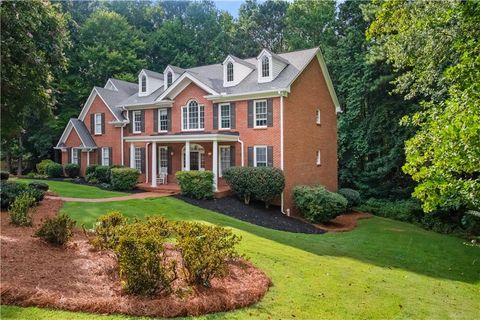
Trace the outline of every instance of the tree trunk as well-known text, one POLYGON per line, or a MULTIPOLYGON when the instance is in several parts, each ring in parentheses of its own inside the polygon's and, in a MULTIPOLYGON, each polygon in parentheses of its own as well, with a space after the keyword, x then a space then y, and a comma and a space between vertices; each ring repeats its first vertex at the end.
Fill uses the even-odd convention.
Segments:
POLYGON ((19 178, 22 174, 22 163, 23 151, 22 134, 20 133, 18 137, 19 150, 18 163, 17 171, 17 175, 19 178))
POLYGON ((10 151, 7 151, 6 158, 6 164, 7 170, 10 174, 11 173, 12 165, 11 161, 12 163, 11 155, 10 151))
POLYGON ((244 203, 247 205, 249 205, 250 201, 250 195, 245 195, 244 199, 244 203))

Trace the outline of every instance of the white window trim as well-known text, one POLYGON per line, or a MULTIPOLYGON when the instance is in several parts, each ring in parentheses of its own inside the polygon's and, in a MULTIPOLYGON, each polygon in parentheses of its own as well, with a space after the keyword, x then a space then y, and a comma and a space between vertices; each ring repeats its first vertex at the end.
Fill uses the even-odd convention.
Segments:
POLYGON ((254 159, 254 167, 257 167, 257 149, 260 148, 264 148, 265 150, 266 159, 265 162, 266 165, 264 166, 268 167, 268 146, 266 145, 255 145, 254 148, 253 161, 254 159))
POLYGON ((95 113, 94 116, 94 135, 102 135, 102 114, 100 113, 95 113), (97 129, 97 125, 101 126, 100 127, 100 131, 98 133, 97 129), (99 122, 97 122, 97 116, 99 116, 99 122))
POLYGON ((140 92, 142 93, 146 93, 148 89, 147 84, 147 78, 145 74, 142 74, 140 77, 140 92), (145 90, 143 90, 143 83, 145 79, 145 90))
POLYGON ((231 129, 232 119, 231 104, 229 103, 222 103, 218 105, 218 128, 221 130, 229 130, 231 129), (221 110, 222 106, 228 106, 229 108, 229 120, 230 126, 228 127, 222 127, 222 119, 221 110))
POLYGON ((167 169, 166 172, 168 172, 168 148, 167 146, 161 146, 160 145, 158 154, 159 156, 158 163, 159 169, 159 173, 163 173, 162 168, 166 168, 167 169), (162 150, 164 150, 165 151, 166 159, 163 159, 162 154, 162 150), (167 165, 167 166, 163 167, 162 166, 162 161, 166 161, 167 165))
POLYGON ((267 128, 268 124, 268 107, 267 100, 265 99, 261 100, 254 100, 253 104, 254 122, 254 128, 267 128), (266 120, 266 124, 261 126, 257 125, 257 119, 256 104, 261 102, 265 102, 266 110, 266 116, 267 116, 266 120))
POLYGON ((102 166, 108 166, 110 162, 110 156, 111 158, 110 151, 109 147, 103 147, 101 148, 102 156, 102 166), (105 150, 108 154, 108 160, 106 163, 105 160, 105 150))
POLYGON ((317 150, 316 155, 316 165, 319 166, 321 165, 321 154, 320 150, 317 150))
MULTIPOLYGON (((205 129, 205 108, 203 104, 199 104, 198 101, 194 100, 189 100, 186 105, 182 106, 181 109, 181 131, 185 132, 204 131, 205 129), (188 125, 187 124, 187 129, 184 129, 184 125, 185 121, 184 116, 184 109, 187 108, 187 120, 189 120, 189 115, 188 108, 191 101, 193 101, 197 102, 198 110, 198 122, 199 128, 195 129, 188 129, 188 125), (201 112, 200 111, 201 107, 203 107, 204 113, 204 117, 203 128, 200 128, 201 120, 200 122, 201 116, 201 112)), ((190 122, 186 123, 189 124, 189 123, 190 122)))
MULTIPOLYGON (((221 156, 222 154, 221 150, 224 149, 228 149, 229 152, 231 152, 231 146, 229 145, 220 145, 219 148, 219 153, 218 151, 219 159, 219 163, 218 161, 219 166, 218 170, 219 174, 219 177, 222 177, 223 175, 222 168, 221 163, 222 165, 222 160, 221 156)), ((231 161, 231 157, 229 160, 231 161)))
POLYGON ((142 165, 141 152, 141 148, 137 147, 135 147, 134 150, 134 168, 138 170, 140 173, 144 173, 142 171, 142 165), (140 166, 138 168, 137 165, 137 161, 141 161, 140 162, 140 166), (138 155, 139 155, 139 159, 137 160, 137 150, 139 150, 138 155))
POLYGON ((269 55, 265 55, 261 57, 261 78, 266 79, 270 79, 272 75, 272 57, 267 56, 269 55), (268 75, 266 76, 263 75, 263 62, 266 57, 269 61, 268 62, 268 75))
POLYGON ((235 77, 234 74, 234 65, 232 61, 228 61, 230 62, 227 62, 226 69, 226 81, 227 83, 231 83, 234 82, 235 77), (233 66, 232 67, 232 79, 230 80, 228 79, 229 73, 229 65, 233 66))
POLYGON ((167 108, 161 108, 159 109, 158 110, 158 115, 157 113, 158 119, 157 118, 158 127, 158 131, 159 133, 163 133, 168 132, 168 112, 167 108), (161 112, 163 111, 167 112, 167 130, 161 130, 161 112))
POLYGON ((79 158, 74 156, 74 155, 78 155, 77 150, 78 149, 72 148, 71 151, 71 163, 74 164, 75 164, 79 165, 80 160, 79 158), (76 161, 74 160, 76 157, 76 161))
POLYGON ((321 113, 320 109, 316 109, 316 124, 320 125, 321 123, 321 113))
MULTIPOLYGON (((138 130, 134 130, 136 129, 135 122, 135 116, 136 114, 140 114, 140 119, 141 117, 141 111, 137 110, 136 110, 132 112, 132 119, 131 119, 133 127, 132 128, 132 133, 136 134, 141 133, 141 128, 138 132, 138 130)), ((140 121, 140 128, 141 126, 141 119, 140 121)))

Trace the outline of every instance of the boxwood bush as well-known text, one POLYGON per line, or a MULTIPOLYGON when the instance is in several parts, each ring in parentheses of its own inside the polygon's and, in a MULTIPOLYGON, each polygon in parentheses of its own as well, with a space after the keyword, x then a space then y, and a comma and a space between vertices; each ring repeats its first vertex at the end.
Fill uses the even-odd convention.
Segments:
POLYGON ((47 174, 46 170, 47 168, 50 164, 54 164, 55 162, 49 159, 45 159, 43 160, 37 164, 36 163, 36 167, 38 174, 42 175, 46 175, 47 174))
POLYGON ((48 165, 45 170, 47 175, 52 178, 56 178, 64 176, 63 175, 63 168, 61 164, 55 163, 53 162, 48 165))
POLYGON ((204 199, 213 197, 213 173, 210 171, 198 171, 194 170, 192 171, 180 171, 176 173, 176 178, 180 186, 182 194, 188 197, 196 199, 204 199))
POLYGON ((133 190, 137 183, 140 173, 139 171, 133 168, 112 168, 111 171, 111 185, 114 190, 124 191, 133 190))
POLYGON ((100 165, 95 167, 95 176, 98 181, 98 182, 105 183, 110 183, 111 173, 111 167, 109 166, 100 166, 100 165))
POLYGON ((66 243, 73 235, 72 231, 74 227, 76 222, 67 215, 63 214, 53 218, 47 219, 44 223, 36 233, 35 235, 41 238, 47 242, 54 245, 62 245, 66 243))
POLYGON ((0 180, 8 180, 9 178, 9 172, 4 171, 0 171, 0 180))
POLYGON ((71 178, 75 178, 79 176, 80 172, 80 166, 77 164, 71 163, 64 165, 64 170, 67 176, 71 178))
POLYGON ((347 209, 351 210, 354 207, 360 204, 361 200, 361 197, 359 192, 353 189, 347 188, 342 188, 338 190, 338 193, 347 199, 347 209))
POLYGON ((95 238, 91 241, 94 246, 99 249, 114 249, 118 245, 119 237, 119 233, 117 228, 126 225, 129 220, 118 211, 111 211, 106 214, 99 217, 96 221, 94 229, 95 234, 95 238))
POLYGON ((33 189, 41 190, 44 191, 48 191, 49 187, 47 183, 36 181, 32 181, 34 182, 31 182, 27 185, 33 189))
POLYGON ((325 189, 325 187, 318 185, 320 186, 296 186, 293 190, 293 196, 295 205, 301 212, 308 221, 315 223, 325 223, 341 214, 345 212, 347 205, 347 201, 344 197, 337 193, 331 192, 325 189))
POLYGON ((32 219, 28 212, 31 207, 35 205, 36 202, 33 196, 27 192, 25 192, 16 197, 14 201, 11 205, 9 209, 10 217, 10 222, 15 225, 20 226, 32 226, 32 219))
POLYGON ((226 181, 229 185, 231 190, 238 196, 243 199, 246 204, 249 204, 251 197, 264 201, 267 207, 272 200, 283 192, 285 185, 285 179, 283 171, 277 168, 269 167, 232 167, 224 171, 223 176, 226 181))

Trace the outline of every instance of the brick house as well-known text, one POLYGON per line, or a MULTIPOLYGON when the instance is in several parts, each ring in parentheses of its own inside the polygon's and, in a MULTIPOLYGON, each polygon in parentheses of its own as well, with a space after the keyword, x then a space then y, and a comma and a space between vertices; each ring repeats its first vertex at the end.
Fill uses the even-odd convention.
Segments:
POLYGON ((138 76, 138 83, 132 83, 110 78, 104 87, 94 87, 77 119, 70 119, 56 147, 61 151, 62 163, 78 163, 83 176, 88 165, 93 164, 129 166, 141 170, 140 183, 159 189, 166 183, 170 185, 175 184, 175 172, 182 170, 212 170, 215 176, 214 187, 216 191, 226 186, 222 178, 222 171, 231 166, 273 166, 283 169, 286 177, 286 187, 281 199, 282 212, 289 214, 294 210, 292 200, 292 187, 301 184, 321 184, 335 192, 337 188, 337 164, 336 113, 341 110, 320 49, 315 48, 282 54, 276 54, 264 49, 255 58, 241 59, 228 54, 223 63, 184 69, 170 65, 161 73, 142 69, 138 76))

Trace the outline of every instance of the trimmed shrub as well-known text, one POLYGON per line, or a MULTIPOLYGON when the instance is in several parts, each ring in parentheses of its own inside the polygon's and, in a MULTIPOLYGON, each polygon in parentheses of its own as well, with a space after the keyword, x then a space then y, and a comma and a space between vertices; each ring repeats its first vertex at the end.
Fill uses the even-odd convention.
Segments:
POLYGON ((97 167, 99 166, 97 164, 93 164, 88 166, 87 167, 85 173, 87 175, 93 174, 94 176, 97 167))
POLYGON ((255 167, 252 172, 253 174, 250 179, 250 184, 251 194, 257 199, 265 202, 265 206, 268 208, 269 204, 274 198, 278 196, 283 192, 285 185, 285 179, 283 171, 277 168, 269 167, 255 167))
POLYGON ((213 173, 210 171, 198 171, 194 170, 192 171, 180 171, 176 173, 176 178, 180 186, 182 194, 188 197, 196 199, 204 199, 213 197, 213 173))
POLYGON ((163 244, 166 239, 145 223, 137 222, 137 223, 126 225, 118 229, 120 235, 118 245, 115 250, 119 263, 120 275, 123 287, 127 293, 149 296, 153 296, 164 290, 170 290, 171 286, 171 282, 175 279, 174 264, 167 264, 163 259, 163 244))
POLYGON ((35 202, 35 198, 28 193, 23 193, 17 197, 10 207, 9 211, 10 213, 10 222, 15 225, 20 226, 32 226, 32 219, 28 212, 30 207, 34 206, 35 202))
POLYGON ((462 217, 461 222, 463 227, 468 234, 476 236, 480 236, 480 212, 471 210, 466 212, 464 216, 462 217))
POLYGON ((48 191, 49 188, 48 184, 47 184, 43 182, 33 181, 34 182, 30 182, 28 185, 30 188, 44 191, 48 191))
POLYGON ((7 209, 14 201, 16 197, 17 197, 28 190, 28 189, 27 185, 26 185, 11 181, 1 181, 0 186, 0 194, 1 208, 3 209, 7 209))
POLYGON ((231 230, 216 226, 210 226, 198 223, 185 222, 177 223, 177 245, 182 253, 184 270, 186 270, 187 279, 190 284, 196 284, 210 287, 210 282, 213 277, 219 277, 224 276, 226 271, 227 261, 237 258, 239 256, 234 247, 240 242, 240 237, 236 236, 231 230))
POLYGON ((9 172, 4 171, 0 171, 0 180, 4 181, 9 179, 9 172))
POLYGON ((106 214, 99 217, 96 221, 94 229, 95 234, 95 238, 91 241, 93 245, 97 248, 102 249, 114 249, 118 245, 119 237, 118 227, 124 226, 128 223, 128 219, 122 215, 119 211, 111 211, 106 214))
POLYGON ((104 183, 110 183, 111 167, 109 166, 102 166, 98 165, 100 166, 96 166, 95 171, 95 176, 98 180, 99 182, 104 183))
POLYGON ((79 176, 80 170, 80 166, 77 164, 71 163, 64 165, 64 170, 67 176, 71 178, 75 178, 79 176))
POLYGON ((49 159, 45 159, 43 160, 37 164, 36 163, 36 167, 38 174, 42 175, 46 175, 47 173, 46 169, 50 164, 54 164, 55 162, 49 159))
POLYGON ((122 191, 134 190, 141 172, 133 168, 112 168, 111 171, 111 185, 112 189, 122 191))
POLYGON ((338 190, 338 193, 347 199, 347 209, 351 210, 353 207, 359 205, 361 201, 361 197, 359 192, 353 189, 347 188, 342 188, 338 190))
POLYGON ((72 236, 72 231, 75 225, 75 221, 66 215, 64 214, 46 220, 45 222, 36 233, 35 235, 40 238, 49 243, 55 245, 64 245, 72 236))
POLYGON ((347 200, 342 196, 336 193, 328 191, 322 186, 296 186, 293 190, 293 196, 295 205, 302 213, 308 221, 316 223, 325 223, 345 212, 347 205, 347 200))
POLYGON ((37 189, 30 187, 29 186, 26 192, 27 193, 33 197, 37 203, 43 200, 45 195, 45 191, 37 189))
POLYGON ((253 174, 252 172, 254 168, 252 167, 230 167, 222 173, 223 177, 226 181, 232 191, 248 205, 250 201, 251 195, 250 181, 253 174))
POLYGON ((63 168, 61 164, 56 163, 52 163, 48 165, 45 170, 47 175, 50 177, 55 178, 62 177, 63 175, 63 168))

